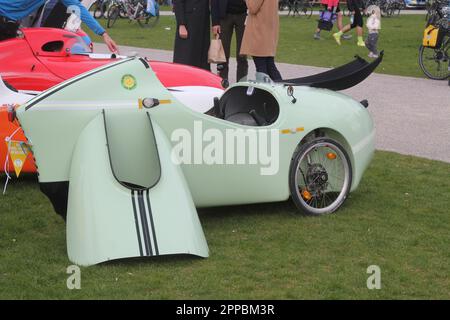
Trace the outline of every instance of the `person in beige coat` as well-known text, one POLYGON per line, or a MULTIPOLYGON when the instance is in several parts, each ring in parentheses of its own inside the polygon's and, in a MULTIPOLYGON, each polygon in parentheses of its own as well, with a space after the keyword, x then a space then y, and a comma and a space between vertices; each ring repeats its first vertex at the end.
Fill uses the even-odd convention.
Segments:
POLYGON ((279 25, 278 4, 278 0, 246 0, 248 11, 248 15, 240 53, 244 55, 252 56, 257 72, 261 72, 269 75, 272 80, 281 80, 281 76, 275 64, 274 57, 275 57, 278 43, 279 25))

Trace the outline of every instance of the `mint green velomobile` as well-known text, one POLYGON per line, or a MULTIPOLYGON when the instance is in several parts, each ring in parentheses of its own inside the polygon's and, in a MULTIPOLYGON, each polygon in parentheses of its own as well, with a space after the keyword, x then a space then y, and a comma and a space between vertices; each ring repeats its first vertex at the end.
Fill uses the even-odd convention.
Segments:
POLYGON ((374 153, 374 127, 365 102, 358 102, 347 96, 330 90, 272 82, 267 77, 259 76, 257 80, 236 83, 227 89, 221 97, 211 97, 211 109, 204 113, 189 108, 176 95, 161 84, 144 58, 129 58, 94 70, 69 80, 37 96, 17 109, 16 114, 30 144, 37 164, 41 190, 50 198, 56 211, 67 219, 67 244, 69 259, 78 265, 91 265, 115 259, 175 254, 189 254, 208 257, 208 246, 196 211, 197 207, 218 206, 283 201, 291 197, 301 212, 312 215, 326 214, 336 211, 344 202, 348 194, 357 187, 374 153))

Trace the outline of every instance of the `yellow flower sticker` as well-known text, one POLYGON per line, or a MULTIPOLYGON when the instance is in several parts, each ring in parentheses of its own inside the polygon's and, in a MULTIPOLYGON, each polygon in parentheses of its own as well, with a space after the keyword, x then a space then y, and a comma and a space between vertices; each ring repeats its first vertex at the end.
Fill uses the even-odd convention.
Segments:
POLYGON ((122 85, 125 89, 130 90, 135 89, 137 85, 137 81, 136 81, 135 77, 129 74, 127 74, 123 76, 121 80, 122 85))

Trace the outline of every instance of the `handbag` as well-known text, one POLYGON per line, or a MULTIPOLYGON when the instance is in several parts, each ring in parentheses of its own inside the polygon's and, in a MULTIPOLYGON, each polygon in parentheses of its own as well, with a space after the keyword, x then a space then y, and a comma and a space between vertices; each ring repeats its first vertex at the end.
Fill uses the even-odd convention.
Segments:
POLYGON ((322 30, 330 31, 333 27, 334 22, 335 20, 336 14, 331 12, 327 10, 324 10, 320 12, 320 15, 318 24, 318 28, 322 30))
POLYGON ((217 34, 214 39, 211 40, 210 46, 208 52, 208 63, 216 63, 216 64, 220 63, 224 63, 226 62, 226 58, 221 39, 220 40, 219 34, 217 34))

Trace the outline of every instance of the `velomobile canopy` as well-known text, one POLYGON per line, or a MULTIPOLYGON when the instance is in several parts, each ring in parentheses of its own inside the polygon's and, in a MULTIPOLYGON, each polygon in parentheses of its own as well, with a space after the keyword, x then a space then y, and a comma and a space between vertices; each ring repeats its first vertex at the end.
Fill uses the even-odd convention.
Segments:
POLYGON ((333 69, 317 74, 305 77, 289 79, 278 81, 292 85, 305 86, 309 86, 319 88, 323 88, 338 91, 350 88, 358 84, 364 80, 373 72, 383 59, 384 52, 382 51, 377 59, 369 63, 365 60, 357 55, 356 55, 354 60, 349 63, 333 69))

